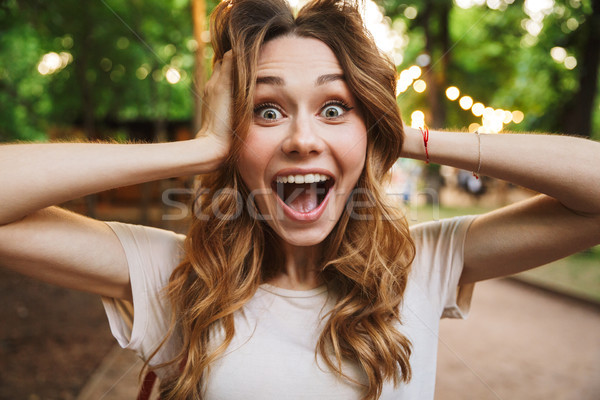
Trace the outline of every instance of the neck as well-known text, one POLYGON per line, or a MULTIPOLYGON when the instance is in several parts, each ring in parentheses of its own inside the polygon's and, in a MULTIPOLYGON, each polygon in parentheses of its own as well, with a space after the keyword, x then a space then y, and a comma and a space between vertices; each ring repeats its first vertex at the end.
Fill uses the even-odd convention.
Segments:
POLYGON ((282 241, 281 245, 285 258, 285 262, 281 272, 270 281, 269 283, 282 288, 294 290, 309 290, 317 287, 321 285, 322 281, 317 263, 321 255, 321 244, 310 246, 295 246, 282 241))

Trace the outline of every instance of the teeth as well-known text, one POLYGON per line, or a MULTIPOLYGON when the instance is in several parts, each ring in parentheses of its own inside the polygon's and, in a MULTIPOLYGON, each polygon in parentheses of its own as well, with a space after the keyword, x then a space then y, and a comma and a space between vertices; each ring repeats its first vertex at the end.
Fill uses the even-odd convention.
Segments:
POLYGON ((315 183, 328 180, 331 178, 323 174, 316 173, 312 174, 299 175, 277 176, 276 179, 276 183, 295 183, 299 184, 308 183, 315 183))

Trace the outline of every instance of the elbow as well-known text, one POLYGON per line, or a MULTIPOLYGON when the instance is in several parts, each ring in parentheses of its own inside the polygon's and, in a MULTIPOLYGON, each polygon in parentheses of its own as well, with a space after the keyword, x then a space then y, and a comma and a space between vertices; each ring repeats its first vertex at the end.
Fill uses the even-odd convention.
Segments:
POLYGON ((587 237, 590 241, 586 243, 591 247, 600 244, 600 212, 584 212, 576 210, 566 207, 570 212, 578 216, 580 223, 579 228, 582 232, 586 232, 588 233, 587 237))

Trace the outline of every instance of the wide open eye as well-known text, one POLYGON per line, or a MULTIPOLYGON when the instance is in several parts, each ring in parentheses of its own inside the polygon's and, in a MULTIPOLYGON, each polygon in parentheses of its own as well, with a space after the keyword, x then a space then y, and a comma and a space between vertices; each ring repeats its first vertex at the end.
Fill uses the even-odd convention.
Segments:
POLYGON ((335 118, 341 115, 344 111, 341 107, 337 106, 327 106, 323 111, 321 115, 326 118, 335 118))
POLYGON ((269 104, 263 104, 255 107, 254 112, 257 117, 263 120, 268 121, 276 121, 284 117, 282 113, 277 107, 269 104))
POLYGON ((335 119, 343 115, 348 111, 353 108, 342 102, 338 101, 334 101, 326 104, 323 108, 320 115, 325 118, 330 119, 335 119))

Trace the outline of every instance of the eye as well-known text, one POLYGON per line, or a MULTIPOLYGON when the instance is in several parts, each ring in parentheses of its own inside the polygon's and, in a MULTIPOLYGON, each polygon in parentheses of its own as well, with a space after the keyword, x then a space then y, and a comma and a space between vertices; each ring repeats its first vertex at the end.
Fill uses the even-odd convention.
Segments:
POLYGON ((343 110, 338 106, 328 106, 322 113, 323 116, 327 118, 335 118, 339 116, 343 113, 343 110))
POLYGON ((353 108, 344 103, 340 101, 333 101, 326 104, 323 108, 320 115, 325 118, 330 119, 334 119, 339 117, 343 115, 348 111, 353 108))
POLYGON ((270 121, 276 121, 283 118, 283 114, 275 105, 269 104, 263 104, 255 107, 254 112, 257 117, 263 120, 270 121))

